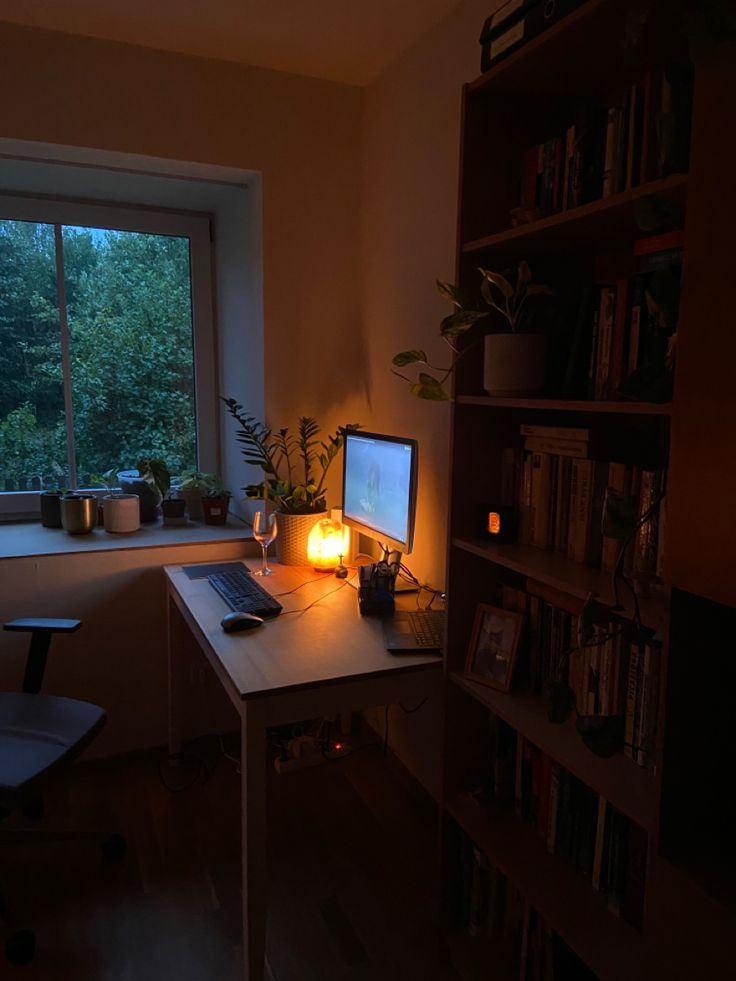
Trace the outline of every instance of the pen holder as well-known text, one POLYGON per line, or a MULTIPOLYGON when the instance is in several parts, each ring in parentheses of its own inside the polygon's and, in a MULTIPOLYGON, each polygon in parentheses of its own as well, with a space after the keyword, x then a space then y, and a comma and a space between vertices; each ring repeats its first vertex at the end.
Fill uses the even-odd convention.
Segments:
POLYGON ((377 563, 359 567, 359 581, 358 598, 360 613, 364 615, 392 615, 395 609, 394 594, 396 576, 399 569, 401 553, 390 553, 385 559, 377 563))

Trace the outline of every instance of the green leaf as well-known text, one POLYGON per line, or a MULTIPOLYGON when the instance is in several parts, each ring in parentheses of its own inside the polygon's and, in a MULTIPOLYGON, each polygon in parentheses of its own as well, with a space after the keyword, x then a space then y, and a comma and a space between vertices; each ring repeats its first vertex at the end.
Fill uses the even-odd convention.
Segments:
POLYGON ((443 319, 440 326, 440 332, 442 337, 447 338, 453 338, 463 333, 476 323, 484 318, 488 315, 483 311, 462 310, 443 319))
POLYGON ((531 272, 529 264, 526 260, 522 260, 518 263, 517 272, 517 292, 521 292, 530 284, 531 278, 531 272))
POLYGON ((418 349, 401 352, 393 357, 392 363, 397 366, 403 366, 414 363, 421 362, 426 363, 427 359, 426 353, 418 349))
POLYGON ((425 373, 420 373, 418 382, 410 385, 410 390, 412 394, 419 398, 436 401, 446 401, 450 398, 441 383, 432 376, 425 373))
POLYGON ((529 284, 526 288, 526 295, 546 295, 548 296, 553 295, 553 291, 547 286, 539 284, 529 284))
POLYGON ((545 688, 543 693, 548 712, 549 721, 556 724, 564 723, 574 712, 576 708, 576 700, 574 690, 564 682, 550 682, 545 688))
POLYGON ((493 285, 509 300, 514 294, 514 288, 503 275, 479 268, 479 270, 485 281, 493 285))
POLYGON ((453 284, 437 279, 436 282, 437 289, 440 295, 458 305, 462 305, 458 295, 459 293, 459 288, 453 284))

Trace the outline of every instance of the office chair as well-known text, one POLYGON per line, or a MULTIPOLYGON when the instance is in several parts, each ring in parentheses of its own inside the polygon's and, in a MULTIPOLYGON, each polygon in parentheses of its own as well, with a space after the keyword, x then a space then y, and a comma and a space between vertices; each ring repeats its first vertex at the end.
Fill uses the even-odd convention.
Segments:
MULTIPOLYGON (((21 692, 0 692, 0 819, 19 809, 31 820, 39 818, 43 810, 39 790, 50 773, 77 757, 102 729, 106 721, 105 711, 98 706, 72 698, 40 694, 50 644, 53 633, 72 633, 82 625, 78 619, 15 619, 4 624, 4 630, 30 632, 31 636, 21 692)), ((76 838, 97 838, 101 840, 103 855, 110 860, 122 859, 126 850, 125 840, 119 835, 94 831, 58 831, 22 828, 0 828, 0 837, 64 840, 76 838)), ((31 930, 25 929, 9 933, 6 940, 6 957, 13 964, 29 963, 35 952, 35 936, 31 930)), ((0 892, 0 916, 8 921, 7 908, 0 892)))

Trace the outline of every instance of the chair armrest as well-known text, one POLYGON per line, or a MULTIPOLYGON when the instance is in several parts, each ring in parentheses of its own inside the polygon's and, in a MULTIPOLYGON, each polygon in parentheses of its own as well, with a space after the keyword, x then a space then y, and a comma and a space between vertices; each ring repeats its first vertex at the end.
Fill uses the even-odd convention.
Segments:
POLYGON ((9 631, 20 631, 27 632, 42 631, 50 633, 69 633, 77 630, 81 625, 81 621, 72 619, 38 618, 23 618, 10 621, 3 625, 3 629, 9 631))

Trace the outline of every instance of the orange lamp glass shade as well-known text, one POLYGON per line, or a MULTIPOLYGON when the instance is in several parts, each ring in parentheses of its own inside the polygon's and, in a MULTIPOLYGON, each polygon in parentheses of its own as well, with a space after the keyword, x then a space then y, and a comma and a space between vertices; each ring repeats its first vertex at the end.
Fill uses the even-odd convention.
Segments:
POLYGON ((488 513, 487 532, 493 535, 498 535, 501 530, 501 517, 499 513, 495 511, 491 511, 488 513))
POLYGON ((340 557, 347 554, 349 547, 349 529, 339 521, 325 518, 315 524, 308 537, 307 548, 308 562, 318 571, 332 571, 339 565, 340 557))

